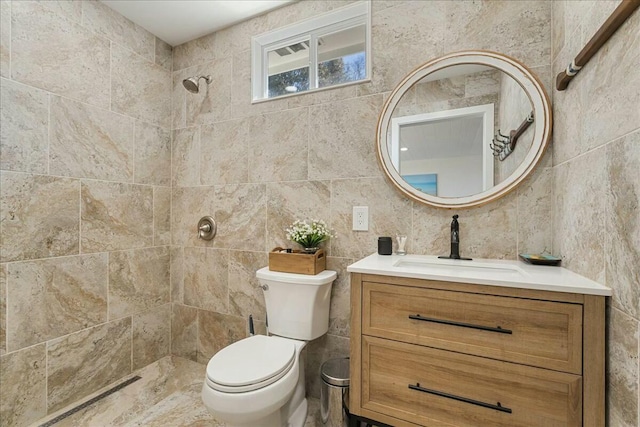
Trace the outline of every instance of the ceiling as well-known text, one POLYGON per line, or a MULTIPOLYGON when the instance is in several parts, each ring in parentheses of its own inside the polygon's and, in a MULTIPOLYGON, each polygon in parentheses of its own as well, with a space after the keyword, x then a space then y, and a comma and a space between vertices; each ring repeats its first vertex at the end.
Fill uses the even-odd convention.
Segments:
POLYGON ((211 0, 100 0, 105 4, 119 13, 147 30, 159 38, 173 46, 181 44, 282 6, 296 0, 229 0, 225 1, 211 0))

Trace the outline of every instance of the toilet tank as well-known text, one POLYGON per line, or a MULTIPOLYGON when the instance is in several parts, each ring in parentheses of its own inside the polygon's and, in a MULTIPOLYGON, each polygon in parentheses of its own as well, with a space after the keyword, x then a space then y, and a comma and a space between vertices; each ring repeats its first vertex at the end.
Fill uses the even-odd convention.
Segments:
POLYGON ((331 290, 332 284, 337 276, 336 271, 326 270, 316 275, 307 275, 270 271, 267 266, 257 271, 256 275, 263 287, 265 299, 269 332, 279 336, 301 340, 310 341, 323 335, 327 332, 329 324, 329 313, 331 290))

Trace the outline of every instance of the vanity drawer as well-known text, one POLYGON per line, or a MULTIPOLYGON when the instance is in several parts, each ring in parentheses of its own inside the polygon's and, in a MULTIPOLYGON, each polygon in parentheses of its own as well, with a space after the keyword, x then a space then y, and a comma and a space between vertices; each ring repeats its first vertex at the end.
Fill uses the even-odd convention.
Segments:
POLYGON ((421 425, 473 427, 483 426, 502 427, 569 427, 582 425, 582 378, 576 375, 551 371, 437 349, 370 337, 362 337, 362 408, 421 425))
POLYGON ((517 298, 364 282, 362 293, 362 334, 369 335, 534 366, 578 374, 582 374, 582 306, 578 304, 532 300, 517 298))

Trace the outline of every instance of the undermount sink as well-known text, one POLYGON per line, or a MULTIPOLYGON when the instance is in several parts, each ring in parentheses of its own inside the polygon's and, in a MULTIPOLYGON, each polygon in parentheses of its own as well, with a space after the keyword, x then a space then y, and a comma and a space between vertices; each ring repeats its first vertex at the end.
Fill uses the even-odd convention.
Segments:
POLYGON ((476 275, 487 275, 503 277, 524 278, 528 274, 517 266, 505 264, 501 264, 496 262, 448 259, 440 259, 435 257, 425 256, 408 256, 400 259, 393 263, 393 267, 401 269, 406 269, 426 274, 443 275, 465 275, 469 274, 476 275))

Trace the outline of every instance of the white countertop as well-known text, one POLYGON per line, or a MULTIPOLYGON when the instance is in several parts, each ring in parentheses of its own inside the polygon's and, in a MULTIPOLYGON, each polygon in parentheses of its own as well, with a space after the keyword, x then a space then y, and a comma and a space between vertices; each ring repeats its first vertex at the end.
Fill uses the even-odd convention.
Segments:
POLYGON ((347 272, 456 282, 560 292, 607 296, 612 294, 611 289, 562 267, 531 265, 521 261, 482 259, 476 259, 472 261, 440 259, 436 256, 418 255, 410 255, 400 256, 396 255, 384 256, 375 253, 348 266, 347 272))

